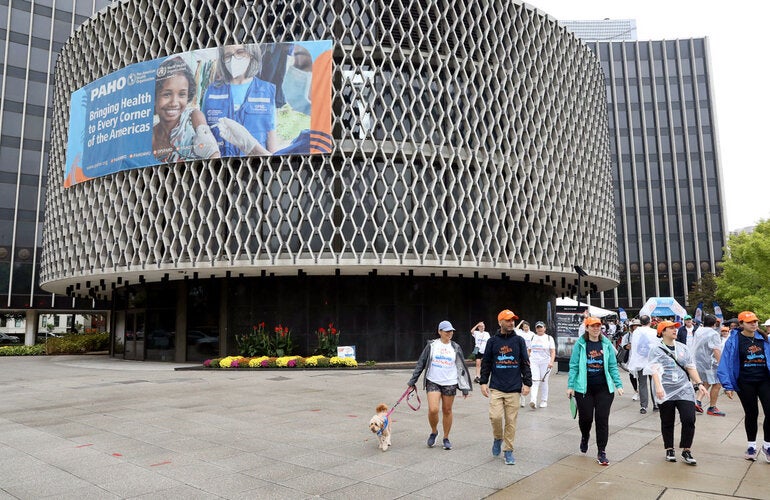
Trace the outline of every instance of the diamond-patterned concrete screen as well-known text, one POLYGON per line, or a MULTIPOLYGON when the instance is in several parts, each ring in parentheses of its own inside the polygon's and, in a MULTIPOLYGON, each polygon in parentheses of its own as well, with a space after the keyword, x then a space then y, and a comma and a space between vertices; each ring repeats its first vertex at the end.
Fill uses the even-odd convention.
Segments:
POLYGON ((543 282, 559 293, 574 291, 576 263, 589 272, 590 285, 601 291, 616 286, 618 278, 604 77, 593 53, 549 16, 511 0, 462 2, 445 0, 248 1, 240 0, 128 0, 103 10, 74 33, 58 58, 41 275, 43 287, 52 292, 109 297, 114 286, 181 278, 192 273, 208 276, 277 274, 359 274, 438 273, 543 282), (322 39, 334 40, 333 132, 336 142, 332 156, 318 157, 228 158, 127 171, 63 189, 69 98, 73 90, 127 65, 180 52, 235 43, 260 43, 322 39))

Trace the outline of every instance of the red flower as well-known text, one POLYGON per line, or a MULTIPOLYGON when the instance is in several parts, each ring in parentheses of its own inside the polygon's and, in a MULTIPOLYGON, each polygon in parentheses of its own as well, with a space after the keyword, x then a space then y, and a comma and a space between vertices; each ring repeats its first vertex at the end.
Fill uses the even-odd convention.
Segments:
POLYGON ((323 335, 325 335, 326 334, 326 330, 322 327, 319 328, 319 333, 323 335))
POLYGON ((337 333, 337 332, 336 328, 331 328, 331 330, 330 331, 332 335, 336 335, 337 333))
POLYGON ((257 326, 255 324, 253 327, 254 332, 255 331, 257 330, 257 326))
POLYGON ((329 323, 328 327, 331 329, 332 327, 333 329, 333 323, 329 323))
POLYGON ((265 322, 260 322, 259 325, 260 328, 264 328, 265 326, 265 322))

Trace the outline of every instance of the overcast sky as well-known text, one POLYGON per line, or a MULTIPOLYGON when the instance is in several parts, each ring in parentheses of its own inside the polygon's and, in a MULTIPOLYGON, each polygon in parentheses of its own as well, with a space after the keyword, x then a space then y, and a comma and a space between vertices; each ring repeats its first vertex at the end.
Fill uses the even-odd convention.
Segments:
POLYGON ((760 219, 770 219, 770 197, 764 193, 770 189, 770 164, 767 152, 770 142, 770 56, 770 8, 766 2, 694 0, 534 0, 527 3, 561 20, 636 19, 638 40, 671 40, 680 38, 707 37, 710 51, 710 63, 722 175, 725 217, 728 231, 756 224, 760 219))

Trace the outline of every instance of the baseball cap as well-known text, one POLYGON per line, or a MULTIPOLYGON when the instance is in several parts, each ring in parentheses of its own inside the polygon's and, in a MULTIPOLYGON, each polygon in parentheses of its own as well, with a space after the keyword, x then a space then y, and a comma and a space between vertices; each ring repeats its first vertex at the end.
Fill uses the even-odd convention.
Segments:
POLYGON ((537 321, 535 325, 536 328, 541 326, 544 327, 546 326, 544 322, 540 321, 537 321))
POLYGON ((505 309, 498 314, 498 321, 505 320, 515 319, 519 319, 518 316, 513 313, 514 312, 508 309, 505 309))
POLYGON ((599 318, 593 317, 589 317, 584 320, 584 325, 586 326, 590 326, 596 324, 601 324, 601 320, 599 318))
POLYGON ((677 322, 667 321, 662 321, 657 324, 657 330, 658 334, 662 334, 662 333, 665 329, 670 327, 674 327, 678 328, 681 327, 681 323, 677 322))
POLYGON ((638 320, 640 319, 632 319, 629 324, 629 326, 640 326, 641 324, 642 323, 638 320))
POLYGON ((455 329, 452 324, 449 321, 445 320, 439 323, 438 329, 444 331, 454 331, 455 329))
POLYGON ((770 326, 770 319, 769 319, 762 325, 766 326, 770 326))
POLYGON ((758 321, 756 314, 750 311, 744 311, 740 313, 739 312, 738 318, 739 322, 749 322, 758 321))
POLYGON ((683 319, 684 320, 691 320, 693 319, 691 315, 685 315, 683 319))

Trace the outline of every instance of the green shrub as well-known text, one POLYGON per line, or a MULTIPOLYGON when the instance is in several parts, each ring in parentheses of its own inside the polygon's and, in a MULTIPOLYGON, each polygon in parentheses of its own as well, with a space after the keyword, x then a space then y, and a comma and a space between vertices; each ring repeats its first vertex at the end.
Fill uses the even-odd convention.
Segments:
POLYGON ((42 344, 36 344, 38 345, 28 346, 24 345, 16 346, 4 346, 0 347, 0 356, 20 356, 41 355, 45 355, 45 346, 42 344))
POLYGON ((96 351, 109 350, 109 333, 104 332, 95 334, 72 334, 59 338, 49 338, 46 342, 44 347, 47 354, 77 354, 96 351))

